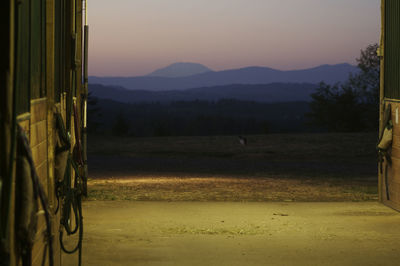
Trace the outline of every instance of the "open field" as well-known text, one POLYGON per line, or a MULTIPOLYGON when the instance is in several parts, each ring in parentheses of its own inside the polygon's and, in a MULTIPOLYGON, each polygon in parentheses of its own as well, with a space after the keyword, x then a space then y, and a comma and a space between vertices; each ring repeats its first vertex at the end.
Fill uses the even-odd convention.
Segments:
POLYGON ((360 201, 377 199, 377 172, 375 148, 376 135, 372 133, 357 133, 351 134, 339 133, 337 134, 275 134, 259 136, 248 136, 248 147, 241 146, 236 136, 190 137, 137 138, 89 137, 89 200, 194 201, 360 201))

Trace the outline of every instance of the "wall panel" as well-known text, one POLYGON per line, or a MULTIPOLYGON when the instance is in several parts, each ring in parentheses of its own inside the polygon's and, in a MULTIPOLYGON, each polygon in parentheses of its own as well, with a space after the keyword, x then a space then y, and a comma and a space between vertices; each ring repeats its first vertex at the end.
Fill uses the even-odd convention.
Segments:
POLYGON ((385 63, 384 70, 385 68, 384 77, 385 90, 384 93, 386 98, 396 99, 400 99, 400 32, 399 28, 400 22, 400 0, 385 0, 385 21, 384 19, 385 26, 385 63))

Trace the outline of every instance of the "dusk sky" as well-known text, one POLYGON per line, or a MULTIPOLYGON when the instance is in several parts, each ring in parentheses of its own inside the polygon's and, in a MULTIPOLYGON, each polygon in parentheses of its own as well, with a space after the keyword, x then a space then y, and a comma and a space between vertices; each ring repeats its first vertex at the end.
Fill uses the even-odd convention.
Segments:
POLYGON ((380 24, 380 0, 112 0, 88 0, 88 14, 90 29, 90 75, 105 76, 138 76, 147 74, 158 68, 177 62, 192 62, 204 64, 214 70, 219 70, 253 66, 265 66, 284 70, 306 68, 324 64, 333 64, 347 62, 354 64, 362 48, 379 40, 380 24))

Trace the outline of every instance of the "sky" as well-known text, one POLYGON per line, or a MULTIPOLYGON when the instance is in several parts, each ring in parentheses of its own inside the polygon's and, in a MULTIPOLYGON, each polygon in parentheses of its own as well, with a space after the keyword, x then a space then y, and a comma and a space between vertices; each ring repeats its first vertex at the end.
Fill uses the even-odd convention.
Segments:
POLYGON ((264 66, 284 70, 308 68, 324 64, 348 63, 355 64, 361 49, 372 43, 378 42, 380 33, 380 0, 111 0, 88 0, 88 20, 90 27, 89 74, 99 76, 139 76, 147 74, 158 68, 177 62, 192 62, 204 64, 214 70, 221 70, 252 66, 264 66))

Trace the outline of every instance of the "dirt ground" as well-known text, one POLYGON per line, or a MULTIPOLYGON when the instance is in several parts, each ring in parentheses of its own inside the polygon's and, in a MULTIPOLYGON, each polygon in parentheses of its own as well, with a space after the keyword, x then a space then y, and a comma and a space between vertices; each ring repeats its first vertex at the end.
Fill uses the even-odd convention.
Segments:
MULTIPOLYGON (((235 136, 205 137, 129 138, 120 139, 109 137, 89 138, 89 167, 88 198, 84 203, 84 236, 83 265, 109 266, 120 265, 224 265, 363 265, 400 265, 400 213, 378 203, 377 170, 375 146, 376 136, 372 133, 338 134, 280 134, 260 136, 248 136, 249 145, 245 147, 239 145, 235 136)), ((63 255, 64 265, 77 265, 77 256, 63 255)))
MULTIPOLYGON (((107 266, 122 265, 247 265, 371 265, 399 265, 400 257, 400 214, 380 204, 367 202, 347 203, 261 203, 217 202, 146 202, 124 201, 91 201, 84 204, 85 233, 84 238, 83 265, 103 265, 107 266)), ((76 265, 76 256, 63 255, 64 265, 76 265)))

